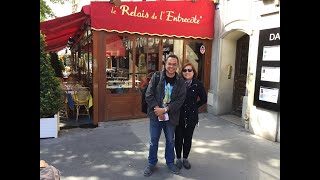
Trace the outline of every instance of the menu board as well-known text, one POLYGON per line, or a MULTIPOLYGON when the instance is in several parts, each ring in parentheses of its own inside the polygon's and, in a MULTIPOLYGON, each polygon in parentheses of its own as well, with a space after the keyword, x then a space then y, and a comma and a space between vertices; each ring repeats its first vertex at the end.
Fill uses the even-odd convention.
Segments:
POLYGON ((275 111, 280 112, 280 28, 274 28, 272 29, 268 29, 260 30, 257 61, 256 77, 254 99, 254 105, 258 107, 275 111))

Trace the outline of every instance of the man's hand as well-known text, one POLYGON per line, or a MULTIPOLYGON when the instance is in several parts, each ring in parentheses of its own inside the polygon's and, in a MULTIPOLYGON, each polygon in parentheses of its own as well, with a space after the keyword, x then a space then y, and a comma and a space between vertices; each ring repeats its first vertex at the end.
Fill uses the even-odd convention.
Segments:
POLYGON ((165 108, 163 108, 155 107, 154 109, 154 113, 158 116, 163 115, 165 112, 165 108))

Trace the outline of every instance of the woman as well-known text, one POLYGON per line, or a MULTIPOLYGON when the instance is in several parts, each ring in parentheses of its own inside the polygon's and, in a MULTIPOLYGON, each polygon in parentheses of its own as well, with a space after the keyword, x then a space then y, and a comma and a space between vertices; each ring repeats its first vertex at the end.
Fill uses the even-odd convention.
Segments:
POLYGON ((179 125, 176 126, 175 135, 175 147, 177 160, 176 161, 176 165, 180 170, 183 165, 186 169, 190 169, 191 165, 188 159, 189 153, 191 149, 192 139, 193 134, 195 127, 198 122, 198 108, 207 102, 207 96, 202 82, 196 79, 197 73, 194 67, 191 63, 186 63, 182 68, 181 74, 185 81, 187 88, 187 94, 184 103, 181 108, 180 113, 179 125), (181 153, 183 149, 183 160, 181 160, 181 153), (199 96, 199 101, 198 99, 199 96))

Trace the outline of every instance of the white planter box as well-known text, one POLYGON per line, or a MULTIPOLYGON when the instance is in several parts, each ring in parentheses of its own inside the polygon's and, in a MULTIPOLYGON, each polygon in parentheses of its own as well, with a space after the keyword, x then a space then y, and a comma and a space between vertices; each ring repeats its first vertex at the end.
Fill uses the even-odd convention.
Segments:
POLYGON ((59 115, 55 114, 53 118, 40 118, 40 138, 48 138, 52 137, 57 138, 58 136, 58 132, 60 128, 59 127, 59 115))

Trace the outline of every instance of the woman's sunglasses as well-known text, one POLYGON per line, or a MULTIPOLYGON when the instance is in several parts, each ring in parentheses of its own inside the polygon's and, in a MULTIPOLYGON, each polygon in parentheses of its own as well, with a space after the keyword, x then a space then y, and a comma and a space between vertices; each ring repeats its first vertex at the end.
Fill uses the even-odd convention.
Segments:
POLYGON ((189 71, 187 72, 192 72, 194 70, 190 69, 184 69, 181 71, 185 72, 189 71))

